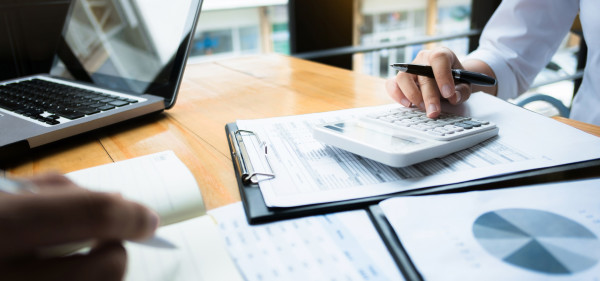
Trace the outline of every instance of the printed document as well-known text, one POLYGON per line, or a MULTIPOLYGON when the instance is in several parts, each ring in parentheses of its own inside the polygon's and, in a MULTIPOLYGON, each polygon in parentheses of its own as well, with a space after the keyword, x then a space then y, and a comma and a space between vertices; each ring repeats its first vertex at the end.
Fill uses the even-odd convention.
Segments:
POLYGON ((246 280, 382 280, 404 280, 400 272, 367 214, 364 210, 352 211, 294 219, 258 225, 248 225, 241 202, 209 211, 219 224, 219 229, 223 233, 228 251, 246 280))
POLYGON ((544 280, 600 280, 600 178, 588 180, 574 181, 486 191, 474 191, 465 193, 391 198, 379 204, 413 263, 425 280, 544 280))
POLYGON ((254 170, 258 172, 273 172, 277 177, 259 183, 266 205, 272 207, 288 207, 361 198, 427 187, 456 183, 515 172, 600 158, 600 138, 483 93, 475 93, 464 105, 443 107, 443 111, 495 122, 500 130, 498 136, 473 147, 447 156, 402 168, 393 168, 318 142, 312 136, 312 128, 314 124, 343 120, 372 111, 376 111, 400 105, 395 104, 303 115, 253 120, 237 120, 238 129, 253 131, 267 147, 267 153, 255 137, 245 135, 244 140, 249 154, 254 170))

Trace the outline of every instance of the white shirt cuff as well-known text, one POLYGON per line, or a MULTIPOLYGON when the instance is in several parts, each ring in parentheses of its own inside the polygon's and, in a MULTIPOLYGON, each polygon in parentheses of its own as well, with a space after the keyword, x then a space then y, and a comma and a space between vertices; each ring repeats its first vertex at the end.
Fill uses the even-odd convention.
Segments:
POLYGON ((517 83, 516 78, 513 72, 507 63, 500 57, 499 57, 492 52, 484 49, 478 49, 473 52, 467 56, 466 60, 473 59, 481 60, 490 66, 496 77, 498 90, 496 96, 504 100, 518 97, 517 83))

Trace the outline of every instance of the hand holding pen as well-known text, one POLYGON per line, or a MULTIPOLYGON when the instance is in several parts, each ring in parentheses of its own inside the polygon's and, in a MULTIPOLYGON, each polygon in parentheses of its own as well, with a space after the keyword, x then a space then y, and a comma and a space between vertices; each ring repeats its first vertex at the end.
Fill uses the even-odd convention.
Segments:
POLYGON ((446 48, 441 47, 433 50, 420 51, 412 64, 393 64, 392 67, 399 70, 398 74, 387 81, 386 86, 387 91, 394 100, 406 107, 416 106, 426 111, 429 118, 436 118, 441 112, 441 99, 445 99, 451 104, 459 104, 467 100, 473 91, 484 91, 495 94, 497 87, 493 72, 488 65, 480 61, 466 61, 463 66, 454 53, 446 48))
POLYGON ((0 263, 3 279, 10 280, 120 280, 124 277, 126 262, 126 253, 120 241, 145 239, 151 237, 158 225, 158 216, 142 205, 123 199, 120 195, 88 191, 76 185, 65 177, 58 174, 46 174, 25 180, 10 180, 0 177, 0 244, 0 263), (94 241, 89 252, 64 256, 44 256, 40 250, 86 241, 94 241))

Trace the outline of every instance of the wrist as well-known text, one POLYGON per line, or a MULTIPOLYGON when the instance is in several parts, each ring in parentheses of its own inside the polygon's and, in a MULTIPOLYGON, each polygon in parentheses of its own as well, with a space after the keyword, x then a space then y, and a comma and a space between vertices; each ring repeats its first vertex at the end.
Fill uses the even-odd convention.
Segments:
MULTIPOLYGON (((496 75, 489 65, 483 61, 478 59, 466 59, 462 64, 465 70, 481 73, 494 78, 497 79, 496 75)), ((497 92, 498 84, 490 87, 485 86, 473 85, 471 87, 471 92, 477 92, 481 91, 496 96, 497 92)))

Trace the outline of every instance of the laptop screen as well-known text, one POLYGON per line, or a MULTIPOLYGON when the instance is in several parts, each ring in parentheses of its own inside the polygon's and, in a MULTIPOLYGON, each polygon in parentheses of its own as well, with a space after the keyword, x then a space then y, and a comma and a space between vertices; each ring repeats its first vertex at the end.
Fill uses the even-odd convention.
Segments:
POLYGON ((54 76, 88 82, 100 87, 132 94, 152 94, 165 98, 165 107, 170 108, 174 103, 199 14, 202 0, 119 0, 115 1, 107 0, 96 1, 74 0, 68 15, 55 62, 50 73, 54 76))

